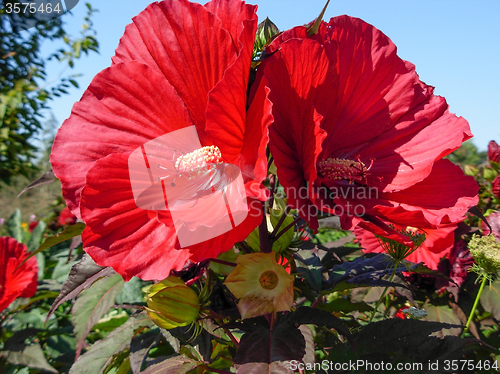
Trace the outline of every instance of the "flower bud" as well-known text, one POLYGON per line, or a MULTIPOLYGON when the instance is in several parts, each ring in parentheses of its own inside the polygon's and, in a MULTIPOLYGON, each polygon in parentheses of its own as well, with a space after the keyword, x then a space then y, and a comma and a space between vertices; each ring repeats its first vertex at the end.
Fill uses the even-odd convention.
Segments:
POLYGON ((197 294, 190 288, 178 277, 170 277, 145 289, 147 305, 146 311, 153 322, 160 327, 168 329, 187 325, 195 321, 198 315, 200 306, 197 294))
POLYGON ((490 161, 497 162, 497 163, 500 162, 500 146, 493 140, 489 142, 488 149, 488 158, 490 161))

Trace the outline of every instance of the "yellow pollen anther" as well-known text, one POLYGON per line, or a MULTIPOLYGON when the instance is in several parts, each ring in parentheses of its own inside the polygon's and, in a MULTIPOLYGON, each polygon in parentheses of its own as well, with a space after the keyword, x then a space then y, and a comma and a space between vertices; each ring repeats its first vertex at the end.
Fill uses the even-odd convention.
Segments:
POLYGON ((206 164, 214 163, 218 163, 222 162, 222 158, 220 150, 217 146, 208 146, 200 148, 194 151, 178 157, 175 163, 175 168, 180 172, 187 172, 195 170, 206 166, 206 164))
POLYGON ((328 159, 320 161, 318 165, 319 172, 322 176, 332 180, 346 180, 350 182, 357 182, 366 183, 366 174, 371 166, 367 168, 363 162, 348 159, 328 158, 328 159))

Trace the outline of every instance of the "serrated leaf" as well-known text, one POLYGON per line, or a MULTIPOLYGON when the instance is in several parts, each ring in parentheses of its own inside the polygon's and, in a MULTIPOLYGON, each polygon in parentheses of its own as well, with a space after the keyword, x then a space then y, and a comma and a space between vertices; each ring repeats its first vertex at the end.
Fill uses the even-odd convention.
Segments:
POLYGON ((120 352, 129 345, 132 338, 134 336, 135 330, 141 327, 149 327, 153 325, 146 313, 141 313, 135 316, 131 316, 127 322, 114 330, 104 339, 98 341, 91 346, 88 351, 81 355, 69 371, 70 374, 100 374, 111 361, 114 355, 120 352))
POLYGON ((377 351, 375 352, 391 353, 396 352, 403 348, 411 345, 415 345, 415 343, 429 338, 429 335, 440 330, 453 328, 458 326, 439 322, 432 322, 410 319, 406 320, 395 318, 367 324, 359 333, 355 335, 355 341, 360 351, 366 352, 377 351))
MULTIPOLYGON (((329 273, 329 278, 325 283, 325 288, 332 290, 346 289, 358 286, 367 286, 386 287, 390 286, 397 287, 406 287, 405 285, 387 281, 382 278, 391 274, 394 269, 394 261, 388 254, 380 253, 372 257, 361 256, 352 261, 334 266, 329 273)), ((400 264, 396 270, 396 274, 411 270, 412 269, 400 264)))
POLYGON ((5 222, 5 226, 7 230, 8 235, 12 237, 21 243, 23 239, 22 228, 21 223, 22 225, 22 220, 21 211, 18 209, 16 209, 9 219, 5 222))
POLYGON ((305 346, 305 354, 301 361, 305 363, 313 364, 315 361, 315 345, 313 335, 311 329, 306 325, 301 325, 300 324, 299 329, 303 336, 305 340, 306 345, 305 346))
POLYGON ((484 287, 483 291, 480 297, 480 301, 485 310, 490 311, 496 320, 500 322, 500 281, 496 281, 489 286, 484 287))
POLYGON ((321 291, 322 287, 322 279, 323 281, 322 270, 323 266, 319 258, 315 254, 310 251, 300 250, 293 255, 296 261, 297 267, 298 276, 304 278, 310 287, 317 292, 321 291))
MULTIPOLYGON (((298 328, 292 323, 286 320, 280 320, 274 327, 272 331, 266 326, 261 325, 247 326, 249 331, 242 336, 238 350, 234 359, 234 363, 240 365, 248 363, 263 362, 269 364, 276 361, 301 360, 305 353, 305 341, 304 337, 298 328)), ((241 329, 245 330, 245 326, 241 329)))
POLYGON ((85 223, 79 223, 66 227, 62 232, 48 238, 34 251, 23 261, 23 263, 33 256, 57 244, 70 239, 81 234, 85 228, 85 223))
POLYGON ((150 350, 156 342, 162 336, 159 329, 154 329, 144 334, 134 337, 131 342, 130 349, 130 367, 133 373, 133 374, 137 374, 141 372, 141 368, 143 363, 147 357, 150 350))
MULTIPOLYGON (((460 325, 462 322, 449 306, 436 306, 429 303, 425 303, 424 308, 428 314, 426 318, 427 321, 432 321, 446 323, 454 325, 460 325)), ((450 329, 444 329, 439 332, 439 336, 453 335, 458 336, 462 331, 462 327, 458 327, 450 329)))
POLYGON ((63 285, 59 295, 54 302, 49 311, 47 318, 48 319, 55 309, 64 302, 73 299, 82 291, 89 288, 94 282, 101 278, 115 274, 115 271, 111 268, 105 268, 96 264, 89 255, 85 254, 84 255, 81 261, 72 267, 67 280, 63 285))
POLYGON ((6 361, 14 365, 18 365, 27 366, 31 368, 38 369, 53 373, 58 373, 58 371, 49 364, 46 358, 40 345, 38 344, 34 344, 27 346, 21 351, 4 351, 0 352, 0 356, 6 359, 6 361))
POLYGON ((160 363, 150 366, 140 374, 166 374, 164 373, 173 374, 184 374, 196 367, 198 364, 198 362, 191 359, 186 356, 182 355, 180 356, 172 357, 160 363))
POLYGON ((116 297, 120 292, 124 284, 123 278, 117 273, 112 276, 100 279, 96 282, 88 289, 83 292, 78 298, 72 309, 72 319, 77 340, 76 353, 76 358, 78 358, 87 336, 91 329, 115 302, 116 297))
POLYGON ((335 329, 339 333, 348 339, 353 347, 355 346, 351 336, 350 332, 347 327, 343 324, 341 320, 330 313, 323 310, 318 309, 309 307, 299 307, 296 311, 287 315, 287 320, 294 324, 313 324, 317 326, 324 326, 328 328, 335 329))
POLYGON ((374 309, 365 302, 351 302, 348 300, 343 298, 339 298, 325 304, 320 304, 316 307, 319 309, 324 310, 330 313, 336 312, 340 312, 347 313, 354 311, 364 312, 368 312, 374 309))

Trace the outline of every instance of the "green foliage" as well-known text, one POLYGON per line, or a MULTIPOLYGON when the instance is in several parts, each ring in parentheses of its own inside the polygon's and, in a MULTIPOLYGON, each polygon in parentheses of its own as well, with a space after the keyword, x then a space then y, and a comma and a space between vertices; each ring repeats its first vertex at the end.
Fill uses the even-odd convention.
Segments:
POLYGON ((5 14, 6 10, 0 4, 0 163, 0 179, 8 183, 14 175, 23 175, 27 176, 35 169, 34 160, 36 156, 36 148, 30 141, 42 130, 42 119, 45 111, 50 108, 50 100, 67 93, 67 89, 70 85, 78 86, 75 74, 58 79, 56 84, 48 87, 49 78, 46 72, 47 61, 54 59, 63 62, 73 68, 75 60, 80 58, 82 53, 87 54, 92 51, 98 52, 98 43, 94 36, 95 32, 92 27, 91 15, 96 11, 89 5, 87 15, 84 20, 83 30, 78 39, 68 35, 64 29, 63 17, 56 18, 48 22, 40 22, 28 32, 20 33, 13 31, 5 14), (60 40, 65 46, 57 50, 49 56, 42 56, 41 45, 47 41, 55 42, 60 40))
POLYGON ((470 140, 463 143, 460 148, 455 151, 446 157, 447 158, 454 163, 462 167, 469 165, 478 166, 482 164, 486 161, 487 153, 486 151, 479 151, 477 147, 473 144, 474 143, 470 140))

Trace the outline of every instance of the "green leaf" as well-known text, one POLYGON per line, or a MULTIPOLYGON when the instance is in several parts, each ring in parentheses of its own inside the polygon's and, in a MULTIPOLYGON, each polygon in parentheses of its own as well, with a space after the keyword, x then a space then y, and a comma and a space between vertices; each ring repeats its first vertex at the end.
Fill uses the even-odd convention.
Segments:
MULTIPOLYGON (((427 321, 432 321, 446 323, 454 325, 461 325, 461 320, 453 311, 449 306, 436 306, 429 303, 426 303, 423 308, 427 311, 428 314, 426 318, 427 321)), ((437 335, 453 335, 458 336, 462 331, 462 327, 454 327, 456 328, 444 329, 437 335)))
POLYGON ((40 246, 41 240, 42 242, 43 235, 47 226, 45 222, 41 221, 39 221, 31 234, 31 237, 28 243, 27 248, 28 246, 28 251, 32 252, 33 251, 40 246))
POLYGON ((298 276, 299 276, 305 279, 310 287, 317 292, 321 291, 323 278, 322 274, 322 270, 323 266, 320 260, 313 252, 304 250, 300 250, 293 255, 296 261, 297 267, 298 276))
POLYGON ((291 322, 285 319, 277 322, 271 331, 268 326, 262 325, 251 325, 247 323, 239 325, 240 329, 247 331, 241 338, 238 350, 234 359, 234 363, 240 365, 256 362, 264 362, 269 364, 275 361, 301 360, 305 353, 305 340, 300 330, 291 322))
POLYGON ((87 336, 93 327, 115 302, 116 297, 120 292, 124 284, 123 278, 118 273, 110 277, 103 278, 94 283, 89 289, 81 293, 73 307, 72 312, 72 321, 75 327, 74 331, 77 339, 76 356, 78 358, 87 336))
POLYGON ((160 363, 150 366, 140 374, 166 374, 164 373, 173 374, 184 374, 193 369, 200 363, 191 359, 184 355, 173 357, 160 363))
POLYGON ((22 220, 21 211, 18 209, 16 209, 9 219, 5 222, 5 224, 7 231, 8 235, 12 237, 21 243, 23 240, 22 228, 21 223, 22 225, 22 220))
POLYGON ((91 346, 87 352, 81 355, 69 371, 70 374, 97 374, 102 373, 108 364, 112 361, 113 355, 122 351, 130 343, 132 338, 135 334, 136 329, 143 327, 149 327, 153 325, 146 313, 141 313, 132 317, 124 324, 114 330, 104 339, 98 341, 91 346))
POLYGON ((73 299, 82 291, 89 288, 96 281, 101 278, 115 274, 115 271, 111 268, 105 268, 96 264, 89 255, 85 254, 84 255, 81 261, 73 266, 66 281, 63 285, 59 295, 49 310, 48 317, 53 313, 55 309, 64 302, 73 299))
POLYGON ((299 307, 296 311, 287 315, 287 320, 292 323, 301 325, 306 324, 313 324, 317 326, 324 326, 328 328, 335 329, 339 333, 348 339, 352 346, 354 347, 354 343, 351 336, 350 332, 347 327, 343 324, 341 320, 330 313, 326 311, 314 308, 308 307, 299 307))
POLYGON ((23 263, 33 256, 59 243, 63 242, 81 234, 85 228, 85 223, 78 223, 74 225, 68 226, 60 233, 56 234, 53 236, 48 238, 34 251, 23 261, 23 263))
POLYGON ((144 303, 145 301, 144 295, 142 291, 143 287, 149 284, 136 277, 134 277, 125 283, 123 288, 118 296, 117 295, 116 302, 118 304, 127 304, 144 303))
POLYGON ((500 281, 497 281, 488 286, 484 288, 480 298, 481 305, 486 309, 484 310, 490 311, 496 320, 500 322, 500 281))
POLYGON ((49 364, 39 344, 34 344, 27 346, 21 351, 1 351, 0 356, 6 359, 10 363, 14 365, 18 365, 27 366, 31 368, 38 369, 53 373, 58 373, 58 371, 49 364))
MULTIPOLYGON (((45 222, 39 221, 37 225, 31 234, 31 237, 28 243, 27 247, 30 252, 36 249, 40 244, 42 240, 45 230, 47 226, 45 222)), ((36 256, 38 267, 38 279, 39 281, 44 278, 45 268, 45 257, 42 253, 38 253, 36 256)))
POLYGON ((354 311, 365 312, 369 312, 374 309, 365 302, 350 302, 349 300, 342 298, 338 298, 326 304, 320 304, 316 307, 319 309, 324 310, 330 313, 337 312, 348 313, 354 311))

